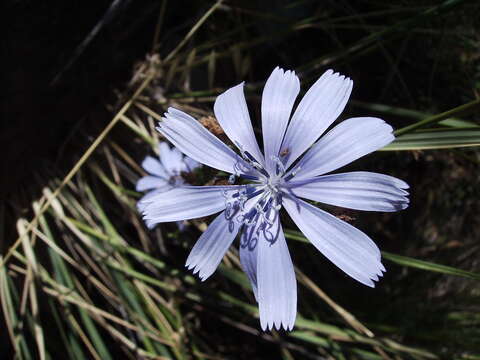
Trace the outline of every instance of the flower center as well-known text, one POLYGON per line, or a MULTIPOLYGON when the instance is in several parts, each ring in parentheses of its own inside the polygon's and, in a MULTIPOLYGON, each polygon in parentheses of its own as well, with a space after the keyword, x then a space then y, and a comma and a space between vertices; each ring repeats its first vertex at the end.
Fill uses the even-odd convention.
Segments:
POLYGON ((282 204, 282 188, 286 181, 292 178, 295 174, 286 174, 286 170, 283 163, 277 156, 271 157, 273 169, 266 170, 248 151, 244 151, 239 145, 241 156, 243 161, 239 161, 236 165, 237 173, 229 178, 229 182, 233 184, 235 179, 235 175, 254 182, 251 184, 243 185, 240 189, 224 190, 224 194, 226 206, 225 215, 227 219, 231 221, 232 227, 235 223, 249 226, 258 224, 265 228, 272 227, 277 216, 282 204))

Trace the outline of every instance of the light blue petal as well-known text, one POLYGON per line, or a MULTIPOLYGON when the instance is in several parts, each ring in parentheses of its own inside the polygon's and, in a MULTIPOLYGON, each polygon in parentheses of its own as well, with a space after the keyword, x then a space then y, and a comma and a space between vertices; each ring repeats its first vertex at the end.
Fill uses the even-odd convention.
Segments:
POLYGON ((154 158, 150 156, 146 156, 142 163, 142 167, 144 168, 146 172, 152 175, 155 175, 163 178, 168 180, 169 176, 166 172, 164 167, 162 165, 159 160, 154 158))
POLYGON ((160 122, 157 130, 161 133, 182 152, 193 159, 211 167, 231 173, 238 173, 240 167, 244 168, 248 167, 240 157, 206 129, 197 121, 183 112, 173 108, 169 108, 165 116, 164 120, 160 122))
POLYGON ((184 170, 185 166, 183 162, 183 156, 181 152, 177 149, 175 147, 171 148, 166 142, 161 142, 159 145, 160 155, 160 159, 162 164, 167 172, 171 176, 178 175, 184 170))
POLYGON ((295 180, 311 178, 315 176, 324 174, 337 169, 365 155, 381 148, 385 146, 394 140, 391 126, 386 123, 381 119, 369 117, 351 118, 342 122, 331 130, 316 143, 304 156, 299 162, 297 166, 297 173, 295 180))
MULTIPOLYGON (((168 184, 163 188, 157 189, 150 191, 143 196, 137 203, 137 208, 140 213, 142 213, 145 207, 148 203, 148 199, 149 199, 172 188, 172 186, 168 184)), ((148 229, 152 229, 155 227, 156 223, 150 220, 146 220, 145 223, 148 229)))
POLYGON ((409 201, 407 197, 408 192, 402 189, 408 189, 408 184, 398 179, 386 175, 368 172, 350 172, 345 173, 321 176, 316 178, 302 181, 291 181, 289 184, 290 189, 294 195, 316 201, 332 205, 358 210, 391 212, 400 210, 407 209, 409 201))
POLYGON ((155 196, 163 192, 170 190, 173 187, 167 184, 168 185, 163 188, 152 190, 146 193, 137 203, 137 208, 139 212, 142 212, 146 205, 146 204, 150 203, 147 201, 154 196, 155 196))
POLYGON ((249 226, 245 226, 242 232, 241 236, 239 252, 241 265, 249 280, 251 284, 254 295, 257 302, 258 302, 257 270, 258 237, 254 236, 256 230, 259 225, 253 225, 249 226))
POLYGON ((343 111, 351 93, 353 83, 350 79, 328 70, 315 82, 302 99, 297 108, 288 127, 281 149, 281 153, 285 154, 286 164, 287 168, 318 139, 343 111))
POLYGON ((223 130, 233 143, 240 147, 241 150, 248 151, 262 166, 264 163, 263 156, 259 149, 257 141, 254 134, 244 94, 244 82, 238 85, 229 89, 217 97, 214 106, 215 115, 223 130))
POLYGON ((277 328, 278 329, 292 330, 295 322, 297 306, 297 289, 294 269, 286 243, 283 231, 278 216, 277 216, 272 228, 265 231, 259 231, 258 238, 257 272, 258 286, 258 296, 260 319, 262 330, 277 328))
POLYGON ((151 220, 157 223, 164 222, 168 222, 192 219, 213 214, 224 210, 226 203, 225 195, 224 191, 231 191, 238 190, 240 186, 235 186, 186 186, 172 189, 172 190, 156 195, 144 201, 143 213, 145 220, 151 220))
POLYGON ((139 179, 136 184, 136 191, 143 191, 158 188, 164 188, 164 191, 168 189, 170 187, 167 181, 164 179, 160 177, 154 176, 146 176, 139 179))
POLYGON ((285 71, 277 66, 268 79, 263 91, 261 108, 262 118, 262 130, 267 170, 271 172, 275 169, 276 162, 271 157, 278 157, 283 138, 285 133, 295 100, 300 90, 300 84, 298 78, 293 71, 285 71))
POLYGON ((189 255, 186 263, 186 267, 199 275, 200 279, 204 281, 214 273, 225 254, 235 238, 239 230, 239 226, 236 221, 227 218, 225 212, 223 212, 215 218, 215 219, 197 241, 189 255))
POLYGON ((158 224, 150 220, 146 220, 145 223, 148 229, 151 230, 158 224))
MULTIPOLYGON (((144 197, 137 202, 137 207, 138 211, 142 213, 145 207, 148 203, 146 200, 164 191, 160 190, 155 190, 148 192, 144 197)), ((157 222, 150 220, 145 220, 145 223, 148 229, 153 229, 157 224, 157 222)), ((186 227, 185 221, 179 221, 177 222, 176 222, 179 229, 182 233, 185 229, 186 227)))
POLYGON ((371 280, 377 280, 385 269, 381 263, 381 257, 379 249, 371 239, 358 229, 319 209, 299 199, 290 198, 284 195, 283 201, 283 205, 291 217, 298 227, 314 246, 327 258, 347 274, 356 280, 370 287, 374 287, 374 282, 371 280))

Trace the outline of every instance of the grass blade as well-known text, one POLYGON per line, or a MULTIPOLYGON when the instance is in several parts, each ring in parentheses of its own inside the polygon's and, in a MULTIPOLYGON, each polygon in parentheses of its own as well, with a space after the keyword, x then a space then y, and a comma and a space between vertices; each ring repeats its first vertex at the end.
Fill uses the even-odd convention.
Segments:
POLYGON ((381 149, 381 151, 415 150, 436 149, 441 149, 467 147, 478 146, 480 145, 480 132, 479 128, 471 128, 467 129, 463 128, 458 128, 454 129, 434 129, 426 131, 421 131, 402 135, 396 138, 392 143, 381 149))
MULTIPOLYGON (((444 274, 458 276, 471 279, 480 280, 480 274, 475 273, 467 271, 444 265, 437 264, 430 262, 416 259, 409 257, 394 254, 382 251, 382 254, 385 259, 403 266, 406 266, 424 270, 442 273, 444 274)), ((285 237, 294 240, 306 243, 309 243, 308 239, 303 236, 303 234, 297 231, 289 230, 285 230, 285 237)))

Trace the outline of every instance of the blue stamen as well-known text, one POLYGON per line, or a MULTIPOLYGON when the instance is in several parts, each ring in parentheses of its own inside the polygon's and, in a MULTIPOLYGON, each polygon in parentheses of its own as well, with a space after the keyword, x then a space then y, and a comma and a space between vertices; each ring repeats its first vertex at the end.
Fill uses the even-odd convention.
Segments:
POLYGON ((292 179, 294 177, 295 177, 298 172, 298 171, 302 168, 298 167, 296 168, 289 173, 284 179, 284 181, 288 181, 292 179))
POLYGON ((257 163, 257 161, 248 151, 244 151, 243 153, 248 159, 249 160, 254 163, 257 163))
POLYGON ((244 174, 240 174, 240 177, 245 178, 243 179, 257 181, 259 180, 259 178, 251 175, 244 174))

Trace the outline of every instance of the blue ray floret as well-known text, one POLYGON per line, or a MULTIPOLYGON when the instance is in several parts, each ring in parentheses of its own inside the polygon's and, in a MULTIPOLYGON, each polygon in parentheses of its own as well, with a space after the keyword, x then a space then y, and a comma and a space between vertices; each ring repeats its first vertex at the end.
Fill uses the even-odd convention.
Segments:
POLYGON ((329 173, 390 143, 394 139, 392 127, 379 118, 363 117, 347 119, 325 133, 345 108, 350 95, 353 81, 329 69, 310 88, 291 115, 300 87, 299 79, 293 71, 285 71, 277 67, 270 76, 263 91, 261 110, 262 119, 263 153, 256 141, 244 95, 242 83, 226 91, 217 98, 214 107, 216 117, 226 134, 239 150, 237 154, 209 132, 192 117, 177 109, 169 108, 157 130, 182 152, 196 161, 231 174, 230 181, 238 177, 250 181, 245 185, 209 186, 185 186, 142 200, 143 217, 151 224, 202 217, 220 212, 194 246, 185 265, 204 280, 213 274, 236 236, 240 233, 240 261, 249 279, 258 302, 262 329, 293 329, 296 317, 297 295, 295 274, 278 213, 283 207, 309 241, 327 258, 351 277, 371 288, 385 270, 378 247, 367 235, 347 223, 301 199, 306 199, 341 207, 361 210, 390 212, 405 209, 409 204, 406 182, 393 177, 370 172, 329 173))
MULTIPOLYGON (((175 148, 171 148, 166 142, 159 142, 158 147, 159 156, 158 159, 148 156, 143 160, 142 165, 143 169, 147 172, 147 175, 139 179, 136 184, 136 190, 140 192, 147 191, 145 195, 138 201, 137 206, 139 211, 143 211, 143 206, 149 198, 153 196, 186 184, 183 174, 191 172, 202 165, 191 158, 183 155, 180 151, 175 148)), ((153 228, 156 223, 148 220, 145 221, 148 228, 153 228)), ((183 222, 177 222, 181 231, 184 227, 183 222)))

